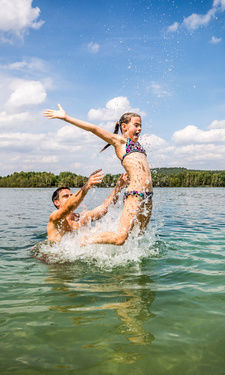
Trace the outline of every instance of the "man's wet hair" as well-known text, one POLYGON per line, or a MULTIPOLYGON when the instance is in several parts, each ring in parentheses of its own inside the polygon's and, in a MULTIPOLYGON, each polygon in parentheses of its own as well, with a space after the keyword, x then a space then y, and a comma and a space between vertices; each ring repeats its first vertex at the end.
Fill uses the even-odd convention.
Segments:
POLYGON ((59 197, 59 193, 60 191, 65 189, 70 190, 70 188, 66 186, 62 186, 64 187, 60 187, 55 190, 52 195, 52 201, 55 206, 54 202, 56 199, 57 201, 59 197))

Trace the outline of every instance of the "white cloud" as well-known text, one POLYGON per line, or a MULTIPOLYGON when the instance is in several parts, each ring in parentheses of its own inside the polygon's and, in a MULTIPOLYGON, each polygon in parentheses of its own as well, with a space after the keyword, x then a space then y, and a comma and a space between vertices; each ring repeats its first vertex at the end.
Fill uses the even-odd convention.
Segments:
MULTIPOLYGON (((0 175, 7 174, 17 170, 47 170, 57 173, 63 170, 69 170, 86 175, 99 168, 103 168, 104 172, 114 174, 122 172, 122 168, 112 146, 102 154, 98 153, 105 143, 91 133, 83 131, 75 127, 55 120, 49 121, 41 116, 33 118, 30 112, 18 112, 10 114, 3 110, 0 114, 0 125, 5 124, 6 128, 11 127, 11 131, 0 131, 0 175), (26 122, 29 122, 29 131, 24 130, 26 122), (16 127, 12 123, 18 123, 20 131, 15 131, 16 127), (44 125, 41 130, 42 121, 44 125)), ((199 169, 224 169, 225 151, 225 120, 214 120, 205 131, 194 125, 186 126, 176 131, 168 141, 156 134, 145 134, 145 127, 140 140, 147 152, 149 162, 151 167, 180 166, 199 169)), ((103 108, 97 109, 92 112, 93 118, 101 123, 104 128, 110 123, 113 129, 111 120, 117 121, 122 112, 133 110, 127 97, 119 97, 109 100, 103 108)))
POLYGON ((222 170, 222 164, 224 164, 225 150, 225 146, 221 145, 219 146, 212 144, 207 145, 207 148, 205 145, 201 144, 191 144, 193 145, 188 145, 176 148, 174 155, 178 155, 176 156, 187 165, 200 165, 203 163, 206 165, 212 162, 216 161, 220 162, 221 168, 222 170), (192 163, 194 164, 189 164, 192 163))
POLYGON ((197 169, 224 169, 225 151, 225 146, 222 144, 215 144, 211 143, 207 144, 173 144, 173 142, 166 142, 160 146, 156 147, 145 148, 148 154, 150 164, 152 168, 159 167, 183 167, 197 169))
POLYGON ((219 43, 222 41, 222 38, 218 38, 214 36, 213 35, 210 41, 210 43, 214 44, 218 44, 219 43))
POLYGON ((23 106, 32 105, 36 105, 41 103, 45 100, 47 95, 45 89, 43 85, 40 81, 30 81, 15 79, 17 80, 12 81, 10 87, 13 92, 11 94, 6 104, 7 109, 8 108, 17 108, 23 106))
POLYGON ((196 14, 192 14, 191 16, 184 18, 183 23, 184 26, 189 30, 195 30, 200 27, 202 26, 206 26, 211 20, 214 16, 215 18, 216 8, 212 8, 204 15, 196 14))
POLYGON ((22 62, 18 62, 12 63, 4 66, 0 66, 2 67, 10 70, 21 70, 26 67, 27 67, 27 63, 24 61, 20 61, 22 62))
POLYGON ((88 50, 92 53, 97 53, 99 51, 100 45, 96 43, 92 42, 91 41, 88 45, 88 50))
POLYGON ((14 34, 21 36, 24 32, 30 28, 39 29, 43 25, 43 21, 38 21, 40 13, 40 9, 38 7, 32 8, 32 0, 0 0, 0 10, 1 8, 0 17, 0 31, 3 32, 14 34))
MULTIPOLYGON (((121 166, 115 155, 113 148, 108 149, 103 155, 98 153, 98 147, 81 144, 81 139, 74 138, 72 145, 69 138, 68 125, 66 125, 57 132, 36 134, 18 132, 16 133, 6 133, 0 135, 0 155, 1 173, 5 170, 6 175, 10 170, 44 170, 42 169, 57 172, 64 170, 69 170, 86 175, 98 168, 103 168, 105 173, 118 173, 122 172, 121 166), (68 135, 64 138, 62 137, 63 133, 68 135), (6 160, 2 155, 8 155, 6 160)), ((173 143, 173 141, 168 141, 154 134, 144 134, 140 140, 147 152, 150 165, 152 168, 157 167, 182 166, 188 168, 224 169, 225 152, 225 148, 224 144, 202 143, 195 144, 190 142, 185 144, 173 143)))
POLYGON ((141 111, 137 108, 132 108, 129 101, 127 97, 121 97, 116 97, 112 99, 107 102, 105 107, 104 108, 94 109, 90 109, 88 113, 88 118, 93 121, 101 122, 108 121, 118 121, 123 113, 130 112, 140 113, 143 117, 144 113, 139 112, 141 111))
MULTIPOLYGON (((167 141, 155 134, 144 134, 140 137, 140 141, 146 149, 149 161, 151 167, 178 166, 182 166, 187 168, 218 169, 224 168, 225 150, 224 141, 225 143, 225 121, 213 121, 206 130, 202 130, 196 126, 190 125, 174 133, 171 139, 167 141)), ((104 108, 89 110, 89 119, 101 122, 105 124, 110 123, 110 119, 118 120, 120 113, 130 110, 130 104, 128 98, 124 97, 120 97, 109 100, 104 108)), ((109 164, 113 166, 113 170, 116 170, 117 160, 113 159, 114 152, 112 148, 104 156, 104 163, 101 159, 102 167, 109 171, 109 164)), ((156 91, 161 89, 160 85, 156 84, 152 86, 156 91)), ((134 112, 140 112, 138 109, 134 112)))
POLYGON ((91 144, 96 143, 96 137, 91 133, 70 125, 66 125, 62 127, 56 132, 56 141, 60 144, 64 143, 63 142, 71 148, 78 147, 79 144, 79 148, 81 148, 80 143, 84 144, 86 148, 86 144, 91 144))
POLYGON ((0 68, 10 70, 16 70, 21 71, 26 70, 34 70, 41 71, 45 70, 45 66, 44 61, 38 58, 31 58, 30 61, 16 61, 16 62, 5 65, 0 65, 0 68))
POLYGON ((19 79, 3 75, 0 75, 0 125, 1 131, 6 130, 6 131, 11 129, 15 131, 19 130, 21 131, 31 127, 36 129, 41 127, 44 121, 39 112, 37 105, 41 105, 47 96, 46 89, 50 84, 48 79, 43 79, 43 81, 27 80, 19 79))
POLYGON ((25 153, 37 147, 44 138, 45 136, 42 134, 35 134, 18 132, 16 133, 1 133, 0 136, 0 147, 2 150, 4 149, 12 151, 18 151, 24 153, 25 153))
POLYGON ((221 9, 221 11, 225 10, 225 0, 214 0, 213 3, 213 7, 217 7, 221 9))
POLYGON ((31 152, 32 150, 31 159, 35 153, 41 157, 40 152, 49 153, 51 157, 51 152, 54 151, 54 153, 61 152, 73 153, 79 151, 82 147, 79 142, 73 142, 73 145, 70 144, 70 140, 68 139, 63 140, 59 138, 57 133, 39 133, 17 132, 8 132, 0 134, 0 147, 3 151, 4 148, 9 150, 12 152, 20 150, 22 153, 31 152))
MULTIPOLYGON (((7 173, 12 170, 41 170, 45 161, 45 168, 52 171, 57 172, 63 170, 70 170, 79 173, 88 175, 91 172, 99 168, 103 168, 105 172, 116 173, 120 173, 122 168, 117 158, 115 157, 113 148, 102 154, 98 153, 104 145, 104 142, 96 137, 91 133, 83 131, 70 125, 64 125, 54 130, 46 124, 48 120, 40 117, 32 118, 30 112, 19 112, 17 106, 16 113, 11 113, 4 110, 1 114, 2 120, 7 121, 11 126, 12 132, 7 131, 1 132, 0 143, 0 160, 1 170, 0 174, 7 173), (28 113, 29 123, 29 132, 24 131, 26 118, 25 114, 22 122, 23 113, 28 113), (38 130, 42 122, 46 122, 45 129, 52 131, 48 133, 38 130), (7 157, 7 163, 1 163, 3 152, 7 157), (14 132, 16 127, 12 124, 17 122, 21 131, 14 132), (38 165, 38 159, 42 160, 38 165)), ((133 111, 128 99, 124 97, 112 98, 107 102, 105 107, 95 110, 94 118, 100 121, 104 127, 110 124, 112 130, 112 124, 111 120, 118 120, 122 113, 129 111, 133 111)), ((54 127, 58 122, 53 120, 50 124, 54 127)), ((23 103, 28 103, 24 99, 23 103)), ((17 88, 14 87, 14 93, 17 88)), ((136 109, 135 111, 141 112, 136 109)))
POLYGON ((208 128, 211 129, 225 129, 225 120, 214 120, 209 126, 208 128))
POLYGON ((149 135, 144 135, 142 142, 149 156, 150 165, 153 167, 162 167, 166 166, 169 167, 177 166, 196 169, 225 169, 225 162, 224 164, 225 156, 225 120, 219 121, 215 120, 210 124, 206 130, 201 130, 196 126, 190 125, 175 132, 172 136, 171 140, 167 141, 153 134, 149 135))
POLYGON ((57 134, 57 138, 61 140, 59 141, 73 141, 77 139, 77 138, 83 134, 83 131, 80 129, 74 126, 69 125, 65 125, 58 130, 56 134, 57 134))
MULTIPOLYGON (((53 155, 49 156, 44 156, 40 158, 41 157, 37 157, 35 161, 39 164, 40 163, 44 164, 49 163, 57 163, 59 160, 57 156, 56 155, 53 155)), ((28 161, 30 161, 29 158, 28 161)))
POLYGON ((146 150, 151 149, 149 150, 155 149, 153 150, 159 149, 162 147, 167 147, 168 145, 168 143, 162 138, 154 134, 149 135, 145 134, 140 136, 140 141, 143 146, 146 150))
POLYGON ((189 125, 185 127, 185 128, 175 132, 172 138, 175 143, 180 144, 189 144, 187 143, 195 144, 199 144, 206 143, 210 144, 217 143, 224 143, 225 141, 225 128, 223 129, 215 129, 215 128, 208 130, 202 130, 197 127, 198 126, 190 125, 189 125))
POLYGON ((178 30, 179 24, 178 22, 174 22, 173 24, 168 27, 168 32, 176 32, 178 30))
POLYGON ((200 14, 194 13, 187 17, 184 17, 184 19, 182 23, 175 22, 167 28, 168 32, 173 32, 177 31, 179 27, 184 27, 190 31, 193 31, 203 26, 207 26, 213 18, 216 18, 216 16, 219 12, 223 12, 225 9, 225 0, 214 0, 211 9, 210 8, 206 14, 200 14))
POLYGON ((13 114, 8 114, 4 111, 0 113, 0 126, 2 122, 3 123, 9 123, 17 121, 25 121, 29 118, 29 114, 28 112, 24 112, 13 114))
MULTIPOLYGON (((105 167, 107 157, 96 155, 96 149, 98 152, 101 148, 97 145, 84 144, 82 136, 82 145, 81 142, 81 138, 70 139, 70 137, 62 137, 64 131, 63 127, 57 132, 45 133, 11 132, 0 133, 0 176, 5 172, 8 175, 9 171, 22 170, 38 170, 42 169, 44 163, 47 170, 57 172, 64 170, 69 170, 86 175, 93 171, 104 166, 105 167), (76 170, 80 167, 80 171, 76 170)), ((113 170, 113 164, 117 165, 118 161, 116 159, 114 164, 110 158, 110 169, 113 170)), ((115 167, 115 173, 117 173, 117 169, 115 167)))

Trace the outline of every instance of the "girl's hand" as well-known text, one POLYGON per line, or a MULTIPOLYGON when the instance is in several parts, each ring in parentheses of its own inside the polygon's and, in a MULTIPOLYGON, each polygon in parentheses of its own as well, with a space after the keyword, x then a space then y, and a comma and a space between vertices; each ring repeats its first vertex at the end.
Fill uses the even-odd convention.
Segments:
POLYGON ((55 110, 47 109, 43 114, 44 116, 49 118, 50 119, 59 118, 57 119, 62 119, 64 120, 66 116, 66 112, 64 110, 59 103, 58 106, 59 110, 55 110))

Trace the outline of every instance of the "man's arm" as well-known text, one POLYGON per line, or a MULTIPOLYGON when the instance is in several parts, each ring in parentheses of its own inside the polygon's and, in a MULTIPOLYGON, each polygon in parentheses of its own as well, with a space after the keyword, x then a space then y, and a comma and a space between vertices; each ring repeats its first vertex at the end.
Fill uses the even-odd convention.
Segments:
POLYGON ((92 210, 88 211, 85 212, 81 214, 80 225, 80 226, 84 226, 88 221, 94 221, 99 219, 105 215, 108 211, 109 206, 112 204, 116 204, 117 201, 119 197, 119 194, 123 188, 127 185, 128 181, 128 177, 126 173, 125 173, 119 177, 117 181, 116 185, 112 192, 105 200, 102 204, 92 210))
POLYGON ((104 174, 101 170, 97 170, 97 171, 91 174, 89 178, 87 183, 77 192, 72 195, 65 203, 63 207, 55 211, 50 215, 49 220, 50 221, 59 221, 63 219, 70 213, 78 207, 86 195, 89 189, 93 187, 96 183, 97 184, 101 183, 104 176, 104 174))

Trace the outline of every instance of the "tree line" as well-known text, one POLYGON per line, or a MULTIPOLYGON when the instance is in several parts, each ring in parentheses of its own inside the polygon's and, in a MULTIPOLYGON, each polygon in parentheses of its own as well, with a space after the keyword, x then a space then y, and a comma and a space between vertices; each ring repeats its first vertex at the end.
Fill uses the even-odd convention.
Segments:
POLYGON ((152 170, 153 185, 160 187, 225 187, 225 170, 216 171, 202 170, 188 170, 184 168, 157 168, 152 170))
MULTIPOLYGON (((152 170, 153 187, 196 187, 200 186, 211 187, 225 187, 225 170, 216 171, 200 170, 188 170, 184 168, 156 168, 152 170)), ((50 187, 55 187, 66 186, 79 188, 85 184, 88 179, 87 177, 70 172, 62 172, 58 175, 54 175, 53 173, 45 172, 22 172, 16 172, 7 176, 0 177, 0 187, 24 187, 22 188, 37 187, 41 188, 50 187)), ((119 175, 119 174, 116 175, 106 174, 102 182, 98 187, 114 187, 119 175)))
MULTIPOLYGON (((66 186, 71 187, 81 187, 88 181, 87 177, 70 172, 61 172, 58 176, 52 173, 46 172, 22 172, 15 172, 10 175, 2 177, 0 175, 0 187, 22 187, 26 188, 33 187, 37 187, 41 188, 66 186)), ((115 186, 115 184, 119 175, 114 175, 106 174, 104 177, 103 182, 97 186, 104 187, 108 187, 115 186)))

